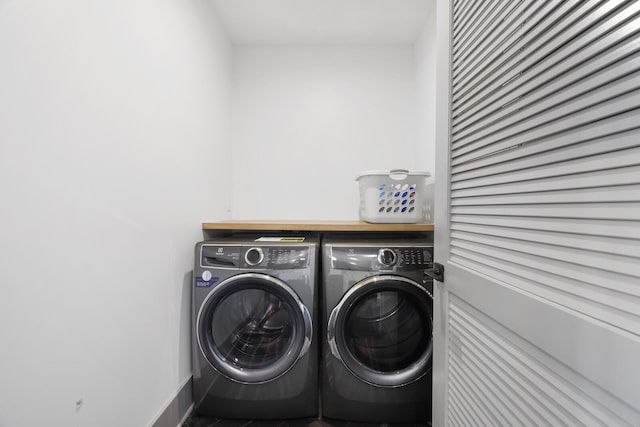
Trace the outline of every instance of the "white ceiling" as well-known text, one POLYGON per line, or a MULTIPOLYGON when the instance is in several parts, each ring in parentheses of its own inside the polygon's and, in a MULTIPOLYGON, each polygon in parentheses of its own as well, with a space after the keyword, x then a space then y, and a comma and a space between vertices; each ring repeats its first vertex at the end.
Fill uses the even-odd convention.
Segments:
POLYGON ((417 39, 428 13, 433 13, 435 0, 211 0, 218 16, 233 43, 242 44, 403 44, 412 43, 417 39))

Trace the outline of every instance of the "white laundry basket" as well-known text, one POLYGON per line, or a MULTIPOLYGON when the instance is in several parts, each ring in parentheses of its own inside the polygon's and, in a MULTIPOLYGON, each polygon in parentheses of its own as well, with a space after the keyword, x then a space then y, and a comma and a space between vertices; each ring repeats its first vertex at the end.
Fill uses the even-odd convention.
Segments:
POLYGON ((372 223, 412 223, 427 222, 431 217, 431 207, 433 200, 427 196, 427 179, 432 174, 424 171, 412 171, 401 169, 383 171, 366 171, 361 173, 356 180, 359 184, 360 194, 360 219, 372 223))

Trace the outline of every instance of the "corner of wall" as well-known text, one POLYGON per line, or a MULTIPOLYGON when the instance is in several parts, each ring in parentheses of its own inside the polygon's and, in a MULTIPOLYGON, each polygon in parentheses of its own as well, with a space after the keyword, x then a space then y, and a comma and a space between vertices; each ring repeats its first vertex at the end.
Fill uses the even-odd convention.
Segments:
POLYGON ((418 158, 423 168, 434 174, 436 165, 435 156, 435 103, 436 75, 435 71, 436 63, 436 8, 435 1, 429 1, 430 8, 422 30, 414 45, 414 49, 416 72, 416 83, 418 94, 418 115, 419 129, 418 158))

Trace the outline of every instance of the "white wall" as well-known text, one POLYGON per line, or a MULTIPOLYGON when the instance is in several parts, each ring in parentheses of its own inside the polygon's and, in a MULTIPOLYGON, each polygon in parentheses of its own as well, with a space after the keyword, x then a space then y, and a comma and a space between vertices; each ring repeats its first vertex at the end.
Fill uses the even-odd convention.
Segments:
POLYGON ((213 218, 228 218, 229 190, 231 184, 228 121, 230 45, 216 26, 207 1, 132 0, 109 2, 55 1, 3 1, 0 10, 0 426, 148 426, 190 375, 190 275, 193 245, 201 236, 198 223, 213 218), (83 399, 83 406, 76 411, 77 400, 83 399))
POLYGON ((417 79, 418 109, 418 137, 416 141, 418 152, 419 161, 422 168, 431 172, 433 177, 435 173, 435 122, 436 106, 435 101, 436 79, 435 73, 436 57, 436 18, 435 1, 428 1, 429 9, 423 29, 415 45, 415 52, 417 79))
MULTIPOLYGON (((358 188, 355 178, 362 170, 401 168, 415 169, 422 166, 418 160, 416 112, 417 108, 414 51, 410 45, 385 46, 244 46, 234 46, 233 59, 232 120, 233 166, 232 214, 234 219, 358 219, 358 188)), ((221 186, 216 186, 220 194, 226 190, 221 186)))

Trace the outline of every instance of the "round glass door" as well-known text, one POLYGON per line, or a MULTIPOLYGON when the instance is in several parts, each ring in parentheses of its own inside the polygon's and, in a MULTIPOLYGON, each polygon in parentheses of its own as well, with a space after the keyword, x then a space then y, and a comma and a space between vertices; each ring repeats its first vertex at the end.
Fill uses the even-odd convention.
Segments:
POLYGON ((273 277, 261 274, 248 273, 232 277, 221 283, 212 291, 204 302, 198 314, 197 325, 197 338, 203 355, 216 370, 230 379, 243 383, 262 383, 275 379, 287 372, 301 356, 308 351, 312 334, 312 325, 309 313, 296 294, 283 282, 273 277))
POLYGON ((342 361, 351 372, 365 382, 384 387, 395 387, 405 385, 419 379, 429 370, 432 352, 432 298, 428 291, 413 281, 399 276, 373 276, 355 285, 347 293, 332 313, 329 320, 328 337, 333 354, 342 361))

